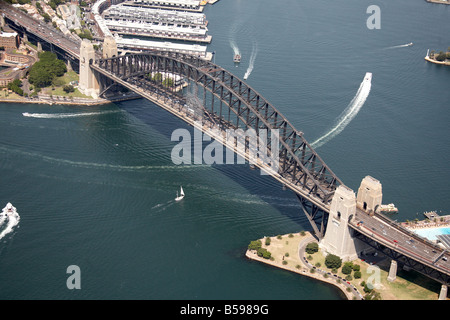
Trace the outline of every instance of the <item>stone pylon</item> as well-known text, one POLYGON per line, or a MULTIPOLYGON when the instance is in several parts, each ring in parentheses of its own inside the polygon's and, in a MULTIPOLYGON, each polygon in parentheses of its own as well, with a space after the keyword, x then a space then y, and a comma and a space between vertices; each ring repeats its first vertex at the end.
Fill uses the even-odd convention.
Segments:
POLYGON ((350 261, 356 259, 359 253, 367 247, 359 240, 352 237, 352 229, 348 226, 349 222, 355 214, 356 210, 356 197, 353 190, 341 184, 336 190, 331 203, 326 233, 324 237, 319 244, 322 250, 329 254, 333 254, 339 256, 344 261, 350 261))
POLYGON ((118 50, 117 45, 115 40, 112 36, 108 36, 106 37, 105 37, 103 45, 103 58, 105 59, 114 57, 118 56, 118 50))
POLYGON ((90 67, 90 63, 93 63, 95 60, 95 51, 92 44, 89 40, 85 39, 81 42, 80 51, 79 86, 80 93, 81 92, 84 94, 92 97, 97 100, 99 93, 99 84, 97 79, 94 73, 90 67))
POLYGON ((358 191, 356 202, 357 207, 362 210, 371 215, 375 214, 374 213, 382 203, 382 186, 380 182, 376 179, 370 176, 366 176, 362 181, 358 191))

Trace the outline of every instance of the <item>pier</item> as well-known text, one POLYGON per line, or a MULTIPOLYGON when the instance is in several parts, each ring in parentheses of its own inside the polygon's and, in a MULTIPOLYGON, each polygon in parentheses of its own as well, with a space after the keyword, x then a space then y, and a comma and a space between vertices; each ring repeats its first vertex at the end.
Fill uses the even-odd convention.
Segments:
POLYGON ((213 37, 207 34, 207 21, 205 15, 201 13, 184 12, 180 11, 161 9, 157 9, 142 7, 133 7, 122 5, 114 5, 104 11, 102 15, 105 25, 110 31, 126 35, 137 35, 145 37, 188 41, 202 43, 210 43, 213 37))
POLYGON ((188 3, 195 7, 198 1, 192 0, 179 0, 157 1, 129 1, 109 7, 107 0, 99 0, 92 6, 92 12, 99 29, 104 37, 114 38, 118 48, 122 53, 134 51, 140 52, 148 50, 153 50, 165 52, 173 52, 193 55, 211 61, 213 56, 202 43, 207 43, 211 41, 212 37, 208 35, 206 26, 207 22, 205 15, 200 13, 189 12, 190 10, 177 11, 177 9, 184 8, 188 3), (136 36, 136 38, 123 37, 112 34, 115 32, 130 36, 136 36), (182 40, 192 42, 193 44, 172 42, 170 40, 182 40), (157 38, 169 40, 162 43, 157 38), (139 36, 149 37, 149 39, 137 38, 139 36), (169 1, 174 5, 168 6, 169 1))

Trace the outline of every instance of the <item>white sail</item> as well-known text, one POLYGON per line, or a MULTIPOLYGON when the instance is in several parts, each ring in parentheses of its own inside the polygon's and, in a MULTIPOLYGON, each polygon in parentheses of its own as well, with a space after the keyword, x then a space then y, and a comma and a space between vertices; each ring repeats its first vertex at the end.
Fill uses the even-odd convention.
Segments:
POLYGON ((183 189, 180 185, 180 195, 178 195, 178 190, 177 193, 177 197, 174 199, 177 201, 179 201, 183 199, 185 194, 184 193, 183 189))

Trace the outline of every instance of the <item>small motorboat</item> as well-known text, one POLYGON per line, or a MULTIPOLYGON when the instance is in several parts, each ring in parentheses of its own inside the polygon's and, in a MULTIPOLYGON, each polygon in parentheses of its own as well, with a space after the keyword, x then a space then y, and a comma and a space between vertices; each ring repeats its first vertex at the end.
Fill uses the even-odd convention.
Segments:
POLYGON ((16 209, 9 201, 6 206, 2 209, 2 214, 4 214, 8 216, 12 215, 17 213, 16 209))
POLYGON ((179 201, 183 199, 185 195, 182 187, 180 187, 180 195, 178 195, 178 190, 177 193, 177 198, 176 196, 175 201, 179 201))
POLYGON ((233 61, 236 63, 240 63, 241 59, 241 56, 239 54, 235 54, 234 57, 233 61))

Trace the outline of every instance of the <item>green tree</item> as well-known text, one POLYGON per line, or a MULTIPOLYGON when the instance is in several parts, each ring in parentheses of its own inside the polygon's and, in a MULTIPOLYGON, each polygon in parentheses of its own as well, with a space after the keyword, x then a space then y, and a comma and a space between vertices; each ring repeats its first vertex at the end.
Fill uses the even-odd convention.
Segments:
POLYGON ((51 52, 45 52, 45 51, 39 54, 39 61, 34 64, 30 69, 28 78, 29 82, 35 86, 40 88, 45 87, 50 85, 55 78, 63 75, 67 70, 65 63, 61 60, 58 60, 56 54, 51 52))
POLYGON ((260 257, 262 257, 266 259, 270 259, 271 258, 271 254, 267 249, 263 248, 259 248, 257 251, 257 255, 260 257))
POLYGON ((341 267, 342 263, 342 259, 339 257, 333 254, 328 254, 325 259, 325 264, 327 268, 333 269, 337 269, 341 267))
POLYGON ((66 93, 70 93, 75 91, 75 88, 71 85, 65 85, 63 88, 63 89, 66 93))
POLYGON ((446 57, 446 54, 442 51, 440 51, 438 55, 437 55, 435 59, 438 61, 445 61, 446 57))
POLYGON ((318 243, 314 242, 309 242, 311 243, 308 243, 305 249, 305 251, 309 254, 313 254, 318 251, 319 248, 318 243))
POLYGON ((260 240, 254 240, 256 241, 251 241, 249 245, 248 244, 248 249, 251 250, 257 250, 261 248, 262 244, 260 240))
POLYGON ((345 275, 350 275, 352 271, 352 267, 348 264, 344 264, 344 266, 342 268, 342 273, 347 274, 345 275))

